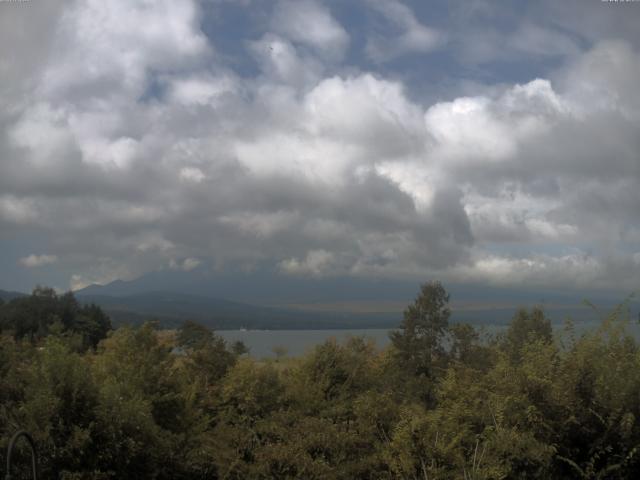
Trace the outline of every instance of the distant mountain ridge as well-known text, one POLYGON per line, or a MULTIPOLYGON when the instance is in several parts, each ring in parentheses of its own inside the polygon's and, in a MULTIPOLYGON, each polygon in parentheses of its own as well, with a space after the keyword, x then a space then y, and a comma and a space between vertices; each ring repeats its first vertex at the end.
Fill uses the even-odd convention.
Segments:
MULTIPOLYGON (((139 324, 149 320, 158 320, 163 327, 170 328, 178 326, 185 320, 195 320, 214 329, 222 330, 247 328, 252 329, 281 330, 396 328, 402 319, 402 307, 395 311, 371 312, 364 313, 334 310, 315 310, 299 308, 279 308, 254 305, 221 299, 170 292, 146 292, 138 294, 114 296, 76 293, 76 297, 83 303, 94 303, 101 306, 111 317, 115 325, 126 324, 139 324)), ((482 305, 453 307, 451 322, 466 322, 477 325, 488 324, 507 324, 519 306, 515 305, 482 305)), ((597 319, 598 314, 585 305, 557 305, 549 304, 545 309, 548 315, 555 323, 559 323, 570 317, 578 321, 591 321, 597 319)), ((607 312, 611 305, 603 306, 602 312, 607 312)))
MULTIPOLYGON (((295 303, 329 302, 333 303, 348 300, 381 300, 411 302, 419 291, 420 284, 436 278, 407 279, 403 280, 353 277, 297 277, 264 270, 248 272, 236 271, 219 272, 203 269, 197 269, 189 272, 166 270, 153 271, 132 280, 117 280, 104 285, 93 284, 75 292, 79 295, 94 295, 124 296, 152 292, 173 292, 190 295, 216 298, 257 305, 295 303)), ((516 303, 521 304, 567 303, 576 304, 586 298, 597 304, 622 301, 630 292, 620 291, 591 291, 566 289, 499 287, 471 284, 444 284, 454 302, 516 303)))
POLYGON ((114 296, 93 294, 82 291, 74 293, 82 303, 94 303, 102 307, 111 317, 115 324, 130 323, 136 324, 151 319, 157 319, 164 327, 174 327, 188 319, 197 321, 215 329, 329 329, 352 328, 394 328, 398 322, 397 316, 392 314, 348 314, 340 312, 302 312, 298 310, 258 306, 221 299, 170 292, 146 292, 138 294, 114 296))
MULTIPOLYGON (((348 302, 392 302, 408 305, 415 297, 422 282, 434 279, 399 280, 352 277, 296 277, 263 270, 251 272, 230 271, 220 272, 201 269, 188 272, 164 270, 151 272, 130 281, 117 280, 105 285, 90 285, 74 293, 81 295, 129 296, 154 292, 167 292, 225 300, 254 305, 279 306, 294 304, 338 304, 348 302)), ((514 306, 549 305, 580 305, 585 298, 597 305, 614 305, 625 299, 630 292, 610 291, 586 291, 539 288, 510 288, 485 286, 470 284, 444 284, 450 294, 452 303, 457 306, 473 304, 514 306)))
MULTIPOLYGON (((115 324, 129 323, 138 324, 153 318, 159 320, 163 326, 173 327, 188 319, 196 320, 215 329, 329 329, 352 328, 392 328, 399 325, 405 306, 412 302, 419 289, 420 282, 343 277, 339 278, 300 278, 262 271, 252 272, 217 272, 197 269, 191 272, 163 270, 149 273, 131 281, 117 280, 105 285, 90 285, 73 293, 82 303, 97 303, 111 316, 115 324)), ((625 293, 564 291, 537 289, 511 289, 471 285, 444 285, 451 295, 452 321, 476 324, 507 324, 518 307, 543 306, 552 320, 558 324, 568 317, 580 321, 584 319, 592 320, 598 315, 581 302, 586 297, 605 312, 625 298, 625 293)), ((8 299, 23 295, 17 292, 4 292, 0 297, 8 299)), ((636 300, 632 306, 636 317, 639 305, 636 300)))
POLYGON ((384 299, 410 301, 419 289, 419 282, 343 277, 295 277, 262 270, 253 272, 231 271, 217 272, 197 269, 189 272, 163 270, 151 272, 132 280, 127 281, 117 280, 105 285, 90 285, 75 292, 79 294, 95 294, 115 296, 122 296, 152 292, 173 292, 215 298, 222 298, 244 303, 257 304, 270 304, 363 299, 384 299))
POLYGON ((0 290, 0 299, 1 299, 5 301, 9 301, 15 298, 19 298, 25 296, 27 296, 27 294, 20 292, 10 291, 0 290))

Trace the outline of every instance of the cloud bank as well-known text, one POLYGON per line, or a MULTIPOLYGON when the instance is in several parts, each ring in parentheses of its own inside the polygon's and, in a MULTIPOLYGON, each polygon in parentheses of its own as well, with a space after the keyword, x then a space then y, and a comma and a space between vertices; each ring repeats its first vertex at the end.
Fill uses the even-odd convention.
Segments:
MULTIPOLYGON (((396 28, 389 38, 372 29, 357 43, 336 14, 335 5, 312 1, 275 3, 265 13, 262 30, 250 31, 239 41, 254 72, 243 71, 206 32, 205 14, 224 10, 217 2, 88 1, 51 6, 56 25, 41 31, 38 21, 26 26, 45 38, 21 47, 45 60, 20 64, 20 76, 10 75, 0 89, 0 231, 47 239, 47 255, 24 255, 18 262, 25 267, 55 265, 73 288, 163 269, 190 271, 199 268, 268 268, 281 275, 412 278, 505 285, 634 288, 640 284, 640 158, 640 101, 636 91, 640 75, 640 56, 633 40, 603 38, 553 42, 564 61, 523 82, 500 82, 472 93, 432 102, 416 97, 414 85, 375 66, 409 54, 422 60, 448 47, 455 58, 501 58, 491 45, 485 53, 456 51, 456 40, 418 17, 408 4, 369 2, 365 8, 396 28), (372 64, 353 62, 349 52, 359 47, 372 64)), ((516 31, 518 51, 537 56, 548 50, 541 27, 529 23, 516 31)), ((10 29, 0 33, 1 46, 23 35, 10 29)))
POLYGON ((57 256, 53 255, 48 255, 44 254, 40 255, 32 254, 30 256, 24 257, 19 260, 19 263, 25 267, 29 268, 33 268, 40 267, 56 263, 58 260, 57 256))

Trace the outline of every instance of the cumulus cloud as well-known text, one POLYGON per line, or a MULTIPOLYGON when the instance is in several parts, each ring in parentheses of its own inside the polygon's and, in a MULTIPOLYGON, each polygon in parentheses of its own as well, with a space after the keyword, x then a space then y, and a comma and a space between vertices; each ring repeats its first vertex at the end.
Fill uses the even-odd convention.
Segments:
MULTIPOLYGON (((475 0, 450 6, 453 11, 450 37, 455 51, 466 65, 486 66, 497 62, 522 64, 571 58, 583 52, 583 46, 589 42, 588 38, 599 41, 617 31, 612 27, 604 36, 602 31, 594 36, 588 25, 598 18, 606 22, 613 17, 621 18, 621 11, 616 12, 605 5, 594 2, 586 4, 577 0, 568 0, 562 3, 545 0, 538 2, 525 12, 515 3, 498 4, 481 0, 475 0), (577 21, 577 17, 581 18, 585 21, 577 21)), ((493 69, 487 68, 487 73, 493 69)))
POLYGON ((2 40, 0 44, 0 97, 0 106, 6 107, 11 98, 17 98, 34 87, 41 72, 41 68, 51 51, 51 39, 54 34, 58 20, 63 13, 66 2, 62 0, 52 0, 48 1, 40 1, 25 14, 24 5, 3 5, 0 16, 0 29, 2 40))
POLYGON ((195 167, 184 167, 180 169, 180 179, 185 181, 189 181, 197 183, 201 182, 205 179, 205 175, 199 168, 195 167))
POLYGON ((312 250, 306 254, 305 258, 301 260, 294 258, 286 259, 280 262, 279 266, 286 274, 303 275, 310 275, 316 277, 322 276, 324 274, 330 269, 331 265, 335 260, 333 253, 323 250, 312 250))
POLYGON ((225 94, 234 92, 236 88, 233 77, 225 76, 216 77, 207 75, 202 76, 194 76, 186 78, 178 78, 170 80, 170 95, 173 102, 187 106, 200 106, 215 105, 225 94))
POLYGON ((33 268, 40 267, 53 264, 58 261, 58 257, 55 255, 42 254, 40 255, 32 254, 22 258, 18 262, 23 266, 29 268, 33 268))
POLYGON ((27 224, 36 221, 38 217, 37 207, 34 201, 28 198, 20 198, 13 195, 2 195, 0 198, 0 220, 10 224, 27 224))
POLYGON ((597 257, 586 252, 575 252, 555 255, 537 253, 522 257, 502 255, 483 254, 477 258, 472 267, 459 266, 448 272, 443 272, 444 276, 458 281, 477 282, 501 287, 519 285, 537 288, 571 288, 608 290, 612 288, 633 290, 637 284, 638 279, 636 255, 619 253, 603 257, 597 257))
POLYGON ((283 0, 278 3, 272 21, 272 27, 278 32, 295 42, 311 47, 327 59, 340 60, 344 55, 349 43, 349 36, 343 27, 336 20, 325 6, 314 0, 283 0))
POLYGON ((278 84, 290 85, 299 88, 303 88, 316 83, 324 70, 324 65, 315 56, 302 54, 287 39, 272 33, 268 33, 258 40, 249 43, 251 52, 261 66, 263 74, 271 81, 278 84))
POLYGON ((516 61, 526 58, 537 58, 550 59, 568 57, 579 55, 581 51, 579 43, 571 36, 553 26, 542 26, 529 23, 525 23, 518 26, 516 30, 503 31, 493 28, 462 31, 458 39, 458 50, 460 55, 466 63, 485 64, 493 62, 503 62, 516 61))
POLYGON ((179 261, 172 259, 169 264, 169 268, 173 270, 179 270, 187 272, 191 271, 200 266, 201 262, 199 259, 190 257, 179 261))
POLYGON ((383 62, 410 53, 428 53, 442 46, 446 40, 444 33, 426 26, 419 21, 409 7, 397 0, 369 0, 368 4, 388 21, 394 28, 395 32, 389 35, 377 32, 370 35, 367 41, 366 51, 370 58, 377 62, 383 62))
MULTIPOLYGON (((278 3, 265 28, 240 41, 251 67, 244 71, 216 49, 201 27, 201 7, 195 2, 120 2, 75 2, 61 11, 56 28, 49 32, 52 52, 34 73, 21 98, 1 96, 5 108, 0 114, 0 232, 13 231, 50 239, 47 247, 69 262, 72 288, 134 276, 164 268, 186 271, 233 266, 270 269, 282 275, 329 277, 339 275, 478 281, 508 284, 632 285, 640 280, 636 246, 640 242, 638 172, 640 109, 636 93, 640 62, 637 49, 627 41, 602 41, 582 53, 565 44, 568 60, 549 75, 499 85, 471 94, 424 103, 399 76, 340 65, 351 39, 324 3, 308 1, 278 3)), ((360 46, 382 61, 410 52, 427 52, 441 45, 441 36, 419 22, 410 8, 400 3, 369 3, 398 28, 396 45, 360 46)), ((546 37, 531 25, 526 35, 546 37)), ((530 40, 529 47, 545 50, 545 44, 530 40)), ((48 256, 30 256, 32 264, 48 256)))

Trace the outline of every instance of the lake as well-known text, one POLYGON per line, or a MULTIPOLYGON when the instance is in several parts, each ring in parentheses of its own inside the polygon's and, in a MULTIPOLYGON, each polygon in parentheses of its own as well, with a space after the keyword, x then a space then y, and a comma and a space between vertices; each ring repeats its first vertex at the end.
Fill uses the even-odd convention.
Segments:
MULTIPOLYGON (((275 357, 274 348, 281 347, 285 349, 288 356, 298 356, 307 353, 317 345, 322 343, 328 339, 333 338, 342 344, 350 337, 362 336, 372 339, 379 348, 383 348, 389 344, 389 329, 335 329, 333 330, 220 330, 215 332, 221 336, 229 343, 239 340, 243 341, 250 350, 250 354, 255 358, 275 357)), ((585 332, 598 326, 598 322, 592 321, 588 322, 576 322, 574 326, 577 337, 585 332)), ((504 324, 497 325, 491 324, 477 327, 491 336, 507 328, 504 324)), ((629 324, 629 330, 637 340, 640 340, 640 324, 633 322, 629 324)), ((553 324, 557 335, 563 335, 563 324, 553 324)))
POLYGON ((346 341, 349 337, 362 336, 373 339, 378 347, 382 348, 389 343, 388 329, 355 329, 351 330, 221 330, 215 332, 221 336, 229 343, 239 340, 243 341, 250 350, 250 354, 256 358, 275 357, 274 347, 283 347, 286 351, 288 356, 297 356, 307 353, 315 346, 322 343, 328 339, 333 338, 340 342, 346 341))

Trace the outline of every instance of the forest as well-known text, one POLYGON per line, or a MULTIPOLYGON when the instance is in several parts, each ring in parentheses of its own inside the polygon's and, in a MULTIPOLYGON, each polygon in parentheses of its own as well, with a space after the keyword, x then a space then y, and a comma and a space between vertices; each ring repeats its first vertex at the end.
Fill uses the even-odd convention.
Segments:
MULTIPOLYGON (((388 348, 381 349, 357 336, 342 344, 329 340, 299 358, 254 359, 242 344, 229 345, 211 330, 188 320, 178 330, 164 330, 152 322, 113 329, 108 317, 95 305, 80 305, 71 293, 60 295, 49 289, 37 288, 31 296, 0 303, 0 465, 4 466, 9 437, 20 428, 31 433, 37 446, 42 479, 341 479, 626 479, 640 476, 640 349, 628 329, 631 320, 625 303, 603 316, 600 326, 579 336, 569 320, 559 332, 539 307, 519 309, 502 334, 486 336, 472 326, 452 321, 448 293, 438 281, 422 284, 414 302, 407 307, 388 348)), ((26 471, 29 461, 25 448, 15 459, 13 478, 31 478, 26 471)))

